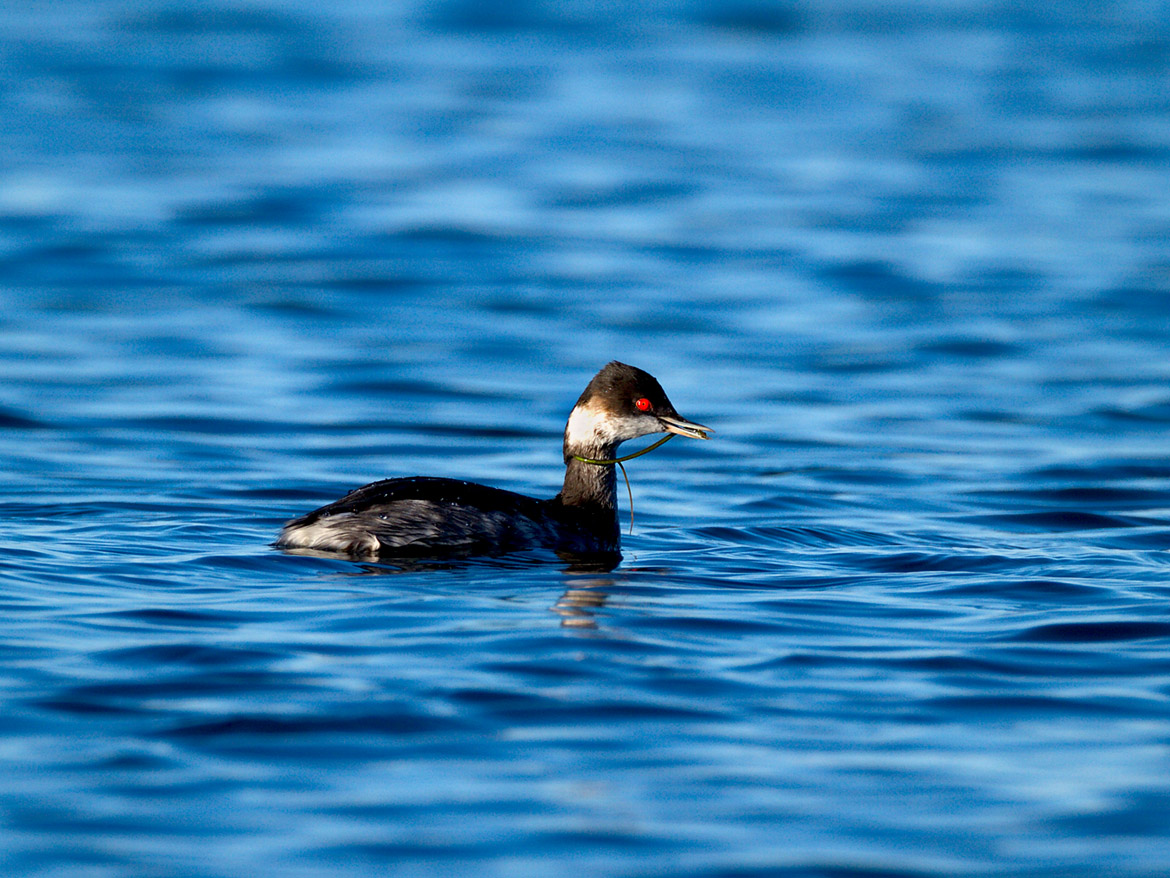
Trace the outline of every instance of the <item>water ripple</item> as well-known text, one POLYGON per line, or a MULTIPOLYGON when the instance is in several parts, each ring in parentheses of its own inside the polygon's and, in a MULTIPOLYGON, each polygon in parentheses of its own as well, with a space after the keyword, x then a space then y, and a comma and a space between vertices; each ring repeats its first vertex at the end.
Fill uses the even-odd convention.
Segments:
POLYGON ((936 4, 687 2, 154 4, 19 3, 0 17, 4 158, 0 184, 0 833, 6 874, 37 876, 563 876, 1033 876, 1146 878, 1170 873, 1166 769, 1170 571, 1166 284, 1168 19, 1158 4, 936 4), (651 369, 682 412, 718 429, 712 443, 675 442, 629 466, 636 515, 621 563, 576 564, 547 553, 391 565, 272 548, 280 523, 375 478, 420 474, 467 478, 550 498, 560 488, 564 418, 591 373, 612 357, 651 369))

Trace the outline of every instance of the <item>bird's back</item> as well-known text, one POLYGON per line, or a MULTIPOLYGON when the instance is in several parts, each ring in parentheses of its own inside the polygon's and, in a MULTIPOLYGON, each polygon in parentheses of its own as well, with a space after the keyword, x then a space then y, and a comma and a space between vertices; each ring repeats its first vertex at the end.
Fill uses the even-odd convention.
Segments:
POLYGON ((404 555, 443 552, 507 552, 539 547, 556 548, 573 541, 575 529, 558 515, 557 501, 543 501, 501 489, 452 479, 419 477, 382 480, 357 489, 335 502, 285 524, 276 545, 289 548, 303 548, 344 552, 360 555, 404 555))

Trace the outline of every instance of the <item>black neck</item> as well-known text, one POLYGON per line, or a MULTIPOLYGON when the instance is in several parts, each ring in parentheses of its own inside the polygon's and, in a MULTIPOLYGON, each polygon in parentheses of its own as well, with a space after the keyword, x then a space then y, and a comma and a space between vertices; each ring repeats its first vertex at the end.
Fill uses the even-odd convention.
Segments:
MULTIPOLYGON (((566 457, 566 470, 563 488, 561 494, 561 502, 566 506, 589 507, 600 508, 611 512, 616 515, 616 477, 614 465, 601 465, 583 462, 567 452, 566 457)), ((591 450, 587 453, 573 452, 578 456, 593 460, 612 459, 614 455, 614 448, 603 450, 591 450)))
POLYGON ((589 463, 585 460, 611 460, 615 458, 619 442, 602 440, 592 437, 584 442, 577 438, 572 441, 566 430, 564 453, 566 469, 562 492, 553 501, 574 525, 591 534, 599 547, 616 551, 620 541, 617 513, 615 464, 589 463))

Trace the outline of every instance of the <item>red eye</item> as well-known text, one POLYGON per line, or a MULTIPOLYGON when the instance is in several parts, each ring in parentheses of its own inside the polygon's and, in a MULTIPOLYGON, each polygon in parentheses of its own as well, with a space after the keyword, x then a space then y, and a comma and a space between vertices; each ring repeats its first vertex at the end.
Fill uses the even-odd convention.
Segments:
POLYGON ((637 409, 644 412, 652 409, 652 404, 650 400, 646 398, 640 398, 636 400, 635 405, 637 409))

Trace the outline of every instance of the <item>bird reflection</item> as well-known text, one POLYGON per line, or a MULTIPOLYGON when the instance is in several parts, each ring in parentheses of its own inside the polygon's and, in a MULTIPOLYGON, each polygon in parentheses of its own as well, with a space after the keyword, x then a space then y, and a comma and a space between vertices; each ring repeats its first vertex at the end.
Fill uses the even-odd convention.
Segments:
POLYGON ((561 616, 561 627, 584 629, 597 629, 597 624, 594 611, 604 606, 614 585, 613 577, 603 575, 613 570, 621 560, 621 553, 609 553, 586 556, 559 554, 566 563, 566 577, 571 583, 550 610, 561 616))
MULTIPOLYGON (((614 578, 605 575, 614 569, 622 559, 620 553, 597 553, 585 555, 557 553, 564 565, 563 570, 568 585, 549 610, 561 617, 561 627, 580 629, 594 629, 598 628, 595 611, 604 607, 615 584, 614 578)), ((470 565, 509 569, 525 569, 547 561, 547 556, 532 556, 521 554, 491 559, 459 557, 382 558, 378 561, 355 564, 348 575, 367 576, 391 575, 450 569, 470 565)), ((332 551, 279 547, 284 554, 315 557, 324 559, 353 560, 347 556, 332 551)))
POLYGON ((592 629, 597 628, 597 622, 593 611, 603 607, 608 599, 609 594, 601 589, 608 585, 612 585, 612 580, 587 580, 566 590, 552 607, 551 611, 561 616, 561 627, 592 629))
MULTIPOLYGON (((501 569, 528 569, 547 562, 550 555, 539 550, 491 557, 451 552, 440 555, 418 555, 384 556, 375 561, 356 563, 356 567, 364 574, 383 575, 455 568, 466 566, 483 566, 501 569)), ((609 552, 581 554, 557 552, 566 572, 573 574, 604 573, 614 569, 621 560, 621 553, 609 552)), ((354 562, 352 555, 329 550, 276 546, 282 554, 354 562)))

